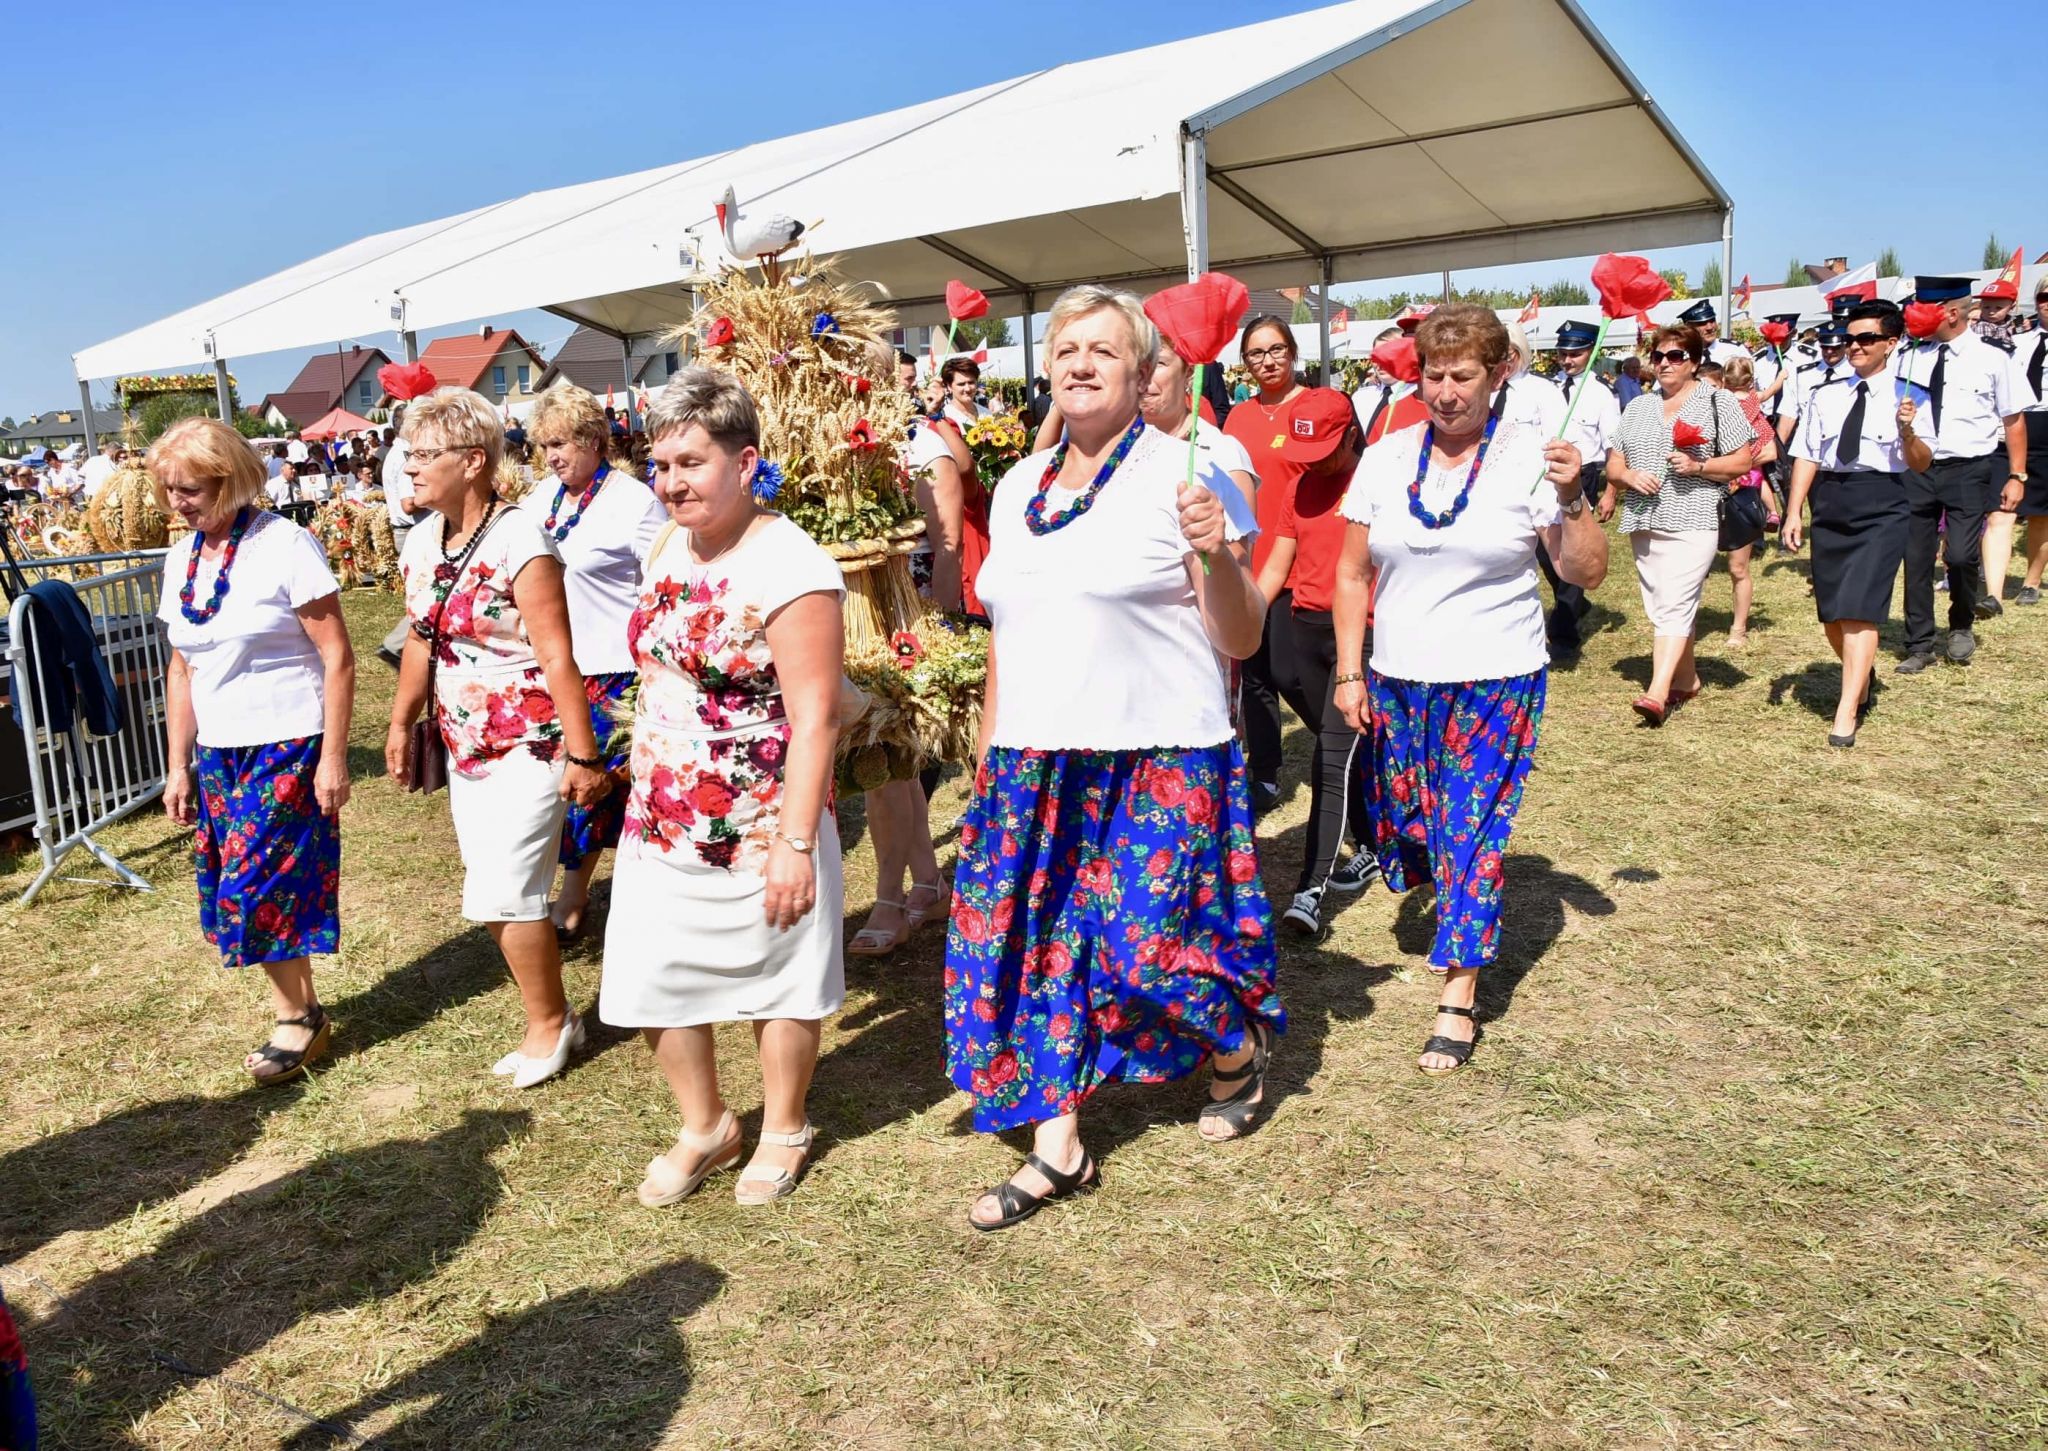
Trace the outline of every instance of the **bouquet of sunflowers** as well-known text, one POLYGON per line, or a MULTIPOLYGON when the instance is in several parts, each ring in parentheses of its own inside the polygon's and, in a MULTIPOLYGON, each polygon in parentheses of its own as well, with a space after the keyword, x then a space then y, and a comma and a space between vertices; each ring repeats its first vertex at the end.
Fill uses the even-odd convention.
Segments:
POLYGON ((992 491, 1007 471, 1028 452, 1031 441, 1031 430, 1020 414, 992 413, 975 420, 966 430, 964 436, 975 461, 978 475, 985 489, 992 491))

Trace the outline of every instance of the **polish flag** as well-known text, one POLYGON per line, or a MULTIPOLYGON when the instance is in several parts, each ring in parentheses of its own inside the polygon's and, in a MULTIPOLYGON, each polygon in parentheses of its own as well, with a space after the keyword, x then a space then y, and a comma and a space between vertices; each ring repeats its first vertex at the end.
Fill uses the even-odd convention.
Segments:
POLYGON ((1733 298, 1733 307, 1739 313, 1748 313, 1752 299, 1752 289, 1750 276, 1746 273, 1734 291, 1733 298))
POLYGON ((971 360, 978 366, 988 364, 990 353, 985 344, 977 348, 971 356, 971 360))
POLYGON ((1877 276, 1874 260, 1852 271, 1830 279, 1821 284, 1824 299, 1831 303, 1833 298, 1846 293, 1851 294, 1863 301, 1875 301, 1877 276))
POLYGON ((1539 291, 1532 289, 1529 299, 1519 315, 1518 323, 1525 327, 1535 323, 1538 319, 1541 302, 1539 291))

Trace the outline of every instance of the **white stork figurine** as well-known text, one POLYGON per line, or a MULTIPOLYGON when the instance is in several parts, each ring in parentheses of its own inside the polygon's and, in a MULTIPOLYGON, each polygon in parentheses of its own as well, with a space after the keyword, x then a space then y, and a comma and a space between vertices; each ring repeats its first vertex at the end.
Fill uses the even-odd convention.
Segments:
POLYGON ((715 210, 728 253, 743 264, 750 261, 759 262, 771 284, 779 280, 778 258, 796 244, 806 229, 805 224, 782 214, 766 216, 741 216, 733 189, 729 184, 715 210))

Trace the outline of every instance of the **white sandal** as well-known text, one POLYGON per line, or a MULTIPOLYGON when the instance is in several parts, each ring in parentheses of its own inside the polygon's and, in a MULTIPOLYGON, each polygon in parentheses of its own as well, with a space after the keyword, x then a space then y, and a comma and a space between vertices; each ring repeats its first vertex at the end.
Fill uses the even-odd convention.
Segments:
POLYGON ((795 1190, 809 1164, 809 1151, 815 1140, 815 1128, 807 1120, 802 1130, 795 1133, 780 1133, 764 1130, 760 1134, 760 1144, 802 1148, 806 1156, 794 1175, 781 1167, 752 1162, 742 1173, 735 1185, 736 1201, 742 1205, 765 1205, 789 1196, 795 1190), (749 1185, 759 1186, 750 1192, 749 1185))
POLYGON ((936 894, 932 902, 921 908, 905 908, 906 917, 913 933, 934 920, 945 920, 949 915, 951 894, 949 884, 942 880, 929 883, 913 881, 911 891, 926 891, 936 894))
POLYGON ((696 1170, 685 1176, 663 1155, 649 1161, 646 1177, 636 1192, 639 1201, 644 1207, 659 1208, 676 1202, 692 1194, 709 1174, 737 1163, 743 1146, 732 1112, 728 1108, 713 1133, 706 1135, 693 1134, 686 1129, 678 1134, 678 1145, 703 1156, 696 1170), (729 1142, 729 1147, 721 1153, 721 1146, 729 1142))
POLYGON ((914 926, 902 902, 876 898, 874 908, 890 906, 905 914, 905 925, 897 932, 871 927, 864 927, 858 930, 846 950, 852 957, 877 958, 890 954, 906 943, 914 926))

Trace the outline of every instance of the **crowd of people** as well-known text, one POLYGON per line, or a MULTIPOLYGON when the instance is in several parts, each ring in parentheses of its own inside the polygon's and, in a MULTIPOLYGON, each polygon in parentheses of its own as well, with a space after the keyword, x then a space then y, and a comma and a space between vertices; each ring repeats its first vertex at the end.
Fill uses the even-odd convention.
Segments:
MULTIPOLYGON (((593 870, 615 852, 598 1013, 643 1035, 680 1112, 677 1140, 648 1163, 640 1201, 673 1204, 746 1155, 714 1065, 713 1024, 751 1023, 762 1077, 763 1127, 734 1193, 758 1205, 797 1190, 815 1139, 805 1105, 822 1025, 842 1004, 846 955, 885 957, 928 922, 948 922, 943 1015, 947 1070, 984 1132, 1033 1127, 1024 1165, 968 1204, 975 1229, 1000 1230, 1098 1182, 1080 1116, 1101 1084, 1210 1074, 1196 1136, 1219 1143, 1259 1127, 1270 1060, 1285 1026, 1275 928, 1320 938, 1339 892, 1433 889, 1439 1004, 1416 1067, 1452 1074, 1475 1053, 1477 978, 1500 954, 1507 845, 1541 733, 1550 660, 1576 648, 1620 518, 1654 640, 1650 679, 1631 709, 1653 728, 1698 694, 1697 611, 1716 556, 1811 545, 1815 608, 1844 676, 1830 743, 1849 747, 1874 699, 1877 634, 1904 569, 1909 676, 1934 659, 1934 553, 1946 551, 1950 661, 1970 660, 1977 621, 2002 608, 1979 563, 2018 518, 2048 519, 2048 404, 2041 393, 2048 329, 2013 330, 1955 279, 1920 278, 1914 309, 1852 301, 1811 342, 1744 351, 1721 340, 1708 302, 1645 338, 1642 389, 1625 401, 1588 367, 1596 329, 1567 323, 1550 375, 1491 310, 1445 304, 1410 323, 1414 368, 1346 393, 1301 383, 1291 328, 1274 316, 1249 319, 1239 340, 1256 392, 1214 408, 1130 293, 1073 287, 1050 312, 1042 445, 987 488, 963 439, 980 413, 974 364, 950 361, 901 451, 928 529, 914 572, 929 602, 990 626, 986 696, 953 879, 937 863, 926 773, 867 793, 877 900, 849 945, 832 785, 843 649, 840 571, 773 503, 755 402, 731 373, 685 368, 645 409, 646 475, 594 396, 565 383, 543 393, 524 430, 547 473, 517 505, 499 493, 507 431, 481 396, 445 387, 407 405, 376 476, 401 533, 405 617, 385 648, 399 675, 384 751, 392 789, 447 790, 467 919, 487 926, 520 993, 521 1033, 491 1070, 528 1089, 561 1074, 587 1036, 564 991, 560 947, 588 930, 593 870), (1282 706, 1310 731, 1309 820, 1295 895, 1277 921, 1262 887, 1258 822, 1280 797, 1282 706)), ((171 428, 148 454, 165 505, 192 527, 167 553, 163 615, 172 647, 170 814, 194 826, 202 929, 228 965, 261 965, 272 986, 275 1029, 245 1065, 264 1084, 300 1075, 332 1040, 310 958, 335 951, 354 663, 325 558, 307 533, 266 508, 266 464, 230 428, 197 418, 171 428)), ((2037 603, 2048 525, 2030 521, 2024 604, 2037 603)))

